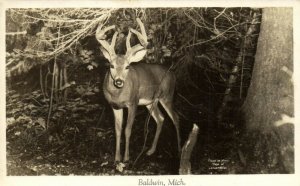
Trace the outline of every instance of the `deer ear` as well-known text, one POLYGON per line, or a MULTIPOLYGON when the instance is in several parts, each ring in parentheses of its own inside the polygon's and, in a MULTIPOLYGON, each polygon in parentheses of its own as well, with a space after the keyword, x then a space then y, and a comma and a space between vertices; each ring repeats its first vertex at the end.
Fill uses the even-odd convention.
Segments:
POLYGON ((109 52, 105 49, 102 47, 100 47, 100 49, 102 52, 105 58, 110 62, 111 62, 111 56, 109 52))
POLYGON ((133 54, 129 57, 129 63, 136 62, 138 62, 142 60, 146 54, 147 50, 145 49, 141 49, 143 50, 140 50, 133 54))

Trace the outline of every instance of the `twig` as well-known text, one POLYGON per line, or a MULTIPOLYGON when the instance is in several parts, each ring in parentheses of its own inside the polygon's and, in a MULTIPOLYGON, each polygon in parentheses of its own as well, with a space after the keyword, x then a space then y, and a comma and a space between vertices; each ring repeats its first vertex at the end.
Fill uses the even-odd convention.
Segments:
POLYGON ((198 42, 190 45, 186 46, 187 48, 190 47, 206 43, 216 39, 222 36, 230 30, 237 26, 240 26, 244 24, 248 24, 248 22, 243 22, 245 23, 239 23, 232 26, 227 29, 219 34, 215 36, 210 39, 203 41, 198 42))
POLYGON ((26 35, 27 33, 26 29, 25 31, 17 32, 7 32, 6 35, 8 36, 9 35, 13 36, 18 35, 26 35))
POLYGON ((45 97, 46 99, 45 95, 43 83, 43 77, 42 64, 40 67, 40 83, 41 91, 45 100, 45 97))
MULTIPOLYGON (((48 115, 46 125, 46 129, 48 129, 49 122, 52 110, 53 102, 54 85, 54 83, 56 74, 55 74, 56 72, 55 71, 57 63, 56 64, 57 60, 57 56, 55 54, 54 63, 53 71, 52 82, 52 86, 51 93, 50 102, 48 115)), ((59 45, 59 41, 58 39, 57 46, 59 45)), ((59 26, 59 30, 58 35, 60 32, 60 28, 59 26)))
POLYGON ((220 14, 214 18, 214 29, 217 31, 218 30, 216 26, 216 21, 221 15, 225 13, 226 9, 225 7, 222 12, 218 13, 220 14))
POLYGON ((34 98, 32 97, 31 99, 33 100, 42 107, 44 106, 34 98))
MULTIPOLYGON (((46 129, 48 129, 49 122, 52 110, 53 100, 54 86, 55 76, 55 72, 53 72, 52 81, 52 86, 51 90, 50 101, 48 115, 46 125, 46 129)), ((54 62, 54 68, 56 68, 56 57, 55 55, 54 62)))

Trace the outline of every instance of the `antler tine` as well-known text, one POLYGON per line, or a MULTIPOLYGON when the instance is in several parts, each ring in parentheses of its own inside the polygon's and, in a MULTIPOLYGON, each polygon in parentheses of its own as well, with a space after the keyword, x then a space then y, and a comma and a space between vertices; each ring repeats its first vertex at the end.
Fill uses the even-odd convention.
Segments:
POLYGON ((114 51, 114 49, 117 37, 118 33, 119 32, 115 32, 113 36, 112 41, 110 46, 113 51, 114 51))
POLYGON ((141 33, 140 33, 134 29, 131 30, 132 32, 136 34, 139 39, 141 43, 144 47, 147 47, 148 42, 147 40, 147 36, 144 25, 139 18, 136 18, 136 20, 138 23, 141 30, 141 33))
POLYGON ((133 53, 142 49, 146 48, 148 44, 147 37, 144 25, 138 17, 137 19, 136 19, 141 29, 141 33, 134 29, 130 28, 129 27, 129 32, 127 37, 126 39, 127 55, 131 55, 133 53), (141 44, 138 44, 132 47, 130 45, 131 32, 137 35, 138 38, 141 44))
POLYGON ((130 31, 135 34, 136 34, 141 44, 142 45, 146 48, 148 44, 147 40, 147 36, 144 36, 136 30, 131 28, 130 31))
POLYGON ((116 28, 115 27, 115 25, 110 26, 105 28, 102 30, 102 26, 99 25, 96 31, 96 38, 100 43, 101 40, 105 40, 104 34, 109 30, 116 28))
POLYGON ((126 45, 127 51, 131 49, 130 42, 131 34, 130 30, 129 32, 126 39, 126 45))
POLYGON ((118 33, 116 32, 114 33, 111 44, 108 43, 105 39, 106 39, 105 34, 108 31, 115 28, 115 25, 110 26, 106 28, 105 27, 102 31, 102 26, 99 25, 96 31, 96 37, 97 41, 101 44, 103 48, 109 52, 111 54, 115 54, 114 48, 117 36, 118 33))

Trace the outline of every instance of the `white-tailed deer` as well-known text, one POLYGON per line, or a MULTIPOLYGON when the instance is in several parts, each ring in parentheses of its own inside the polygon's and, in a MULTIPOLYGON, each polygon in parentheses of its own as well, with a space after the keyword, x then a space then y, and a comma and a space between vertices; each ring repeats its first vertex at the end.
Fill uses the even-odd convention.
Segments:
POLYGON ((137 21, 140 27, 141 33, 134 29, 130 28, 126 41, 127 51, 125 55, 117 55, 114 48, 118 33, 116 31, 112 38, 111 44, 107 43, 105 34, 108 30, 115 29, 114 25, 103 29, 99 26, 96 32, 96 38, 101 45, 101 50, 106 59, 110 62, 110 69, 106 74, 103 86, 104 95, 111 106, 113 110, 115 121, 116 143, 116 148, 115 161, 121 161, 120 148, 121 136, 123 117, 123 108, 128 108, 127 124, 125 130, 125 139, 126 141, 124 161, 129 161, 129 146, 132 127, 138 105, 145 105, 153 117, 157 124, 156 133, 151 148, 148 150, 147 155, 151 155, 155 152, 158 139, 161 132, 164 117, 158 107, 158 101, 162 105, 172 120, 175 126, 177 134, 178 146, 180 152, 180 145, 179 122, 178 116, 174 111, 172 107, 173 97, 175 85, 175 75, 163 66, 156 64, 148 64, 144 63, 130 64, 132 63, 141 61, 144 57, 147 51, 146 47, 148 43, 144 25, 138 17, 137 21), (136 34, 140 42, 141 43, 131 47, 130 44, 130 39, 132 33, 136 34))

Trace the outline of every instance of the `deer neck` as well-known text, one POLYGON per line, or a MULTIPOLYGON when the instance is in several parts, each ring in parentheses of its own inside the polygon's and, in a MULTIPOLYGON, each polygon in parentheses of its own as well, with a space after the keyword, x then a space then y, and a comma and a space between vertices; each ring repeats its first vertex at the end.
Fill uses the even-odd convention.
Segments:
POLYGON ((128 76, 126 77, 124 86, 121 88, 117 88, 114 84, 114 80, 110 73, 110 71, 109 70, 106 74, 103 86, 104 94, 107 100, 114 105, 121 108, 123 107, 127 107, 129 105, 134 101, 137 94, 133 94, 138 90, 134 88, 137 82, 134 83, 133 81, 134 77, 134 70, 133 72, 129 72, 128 76))

